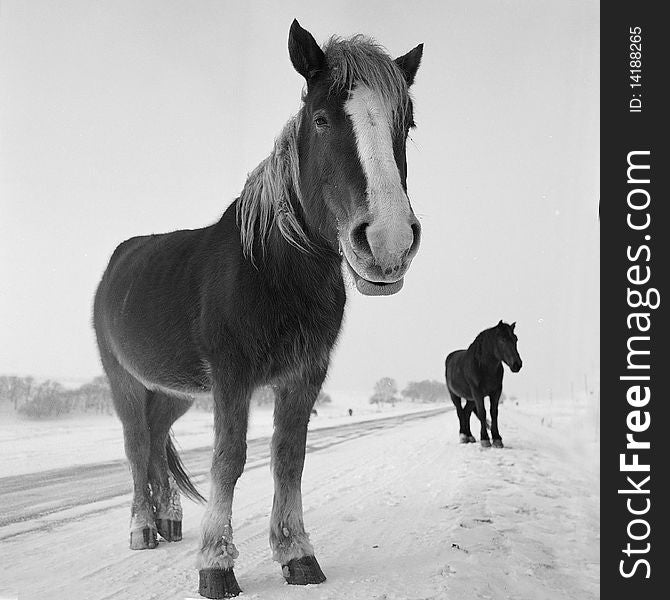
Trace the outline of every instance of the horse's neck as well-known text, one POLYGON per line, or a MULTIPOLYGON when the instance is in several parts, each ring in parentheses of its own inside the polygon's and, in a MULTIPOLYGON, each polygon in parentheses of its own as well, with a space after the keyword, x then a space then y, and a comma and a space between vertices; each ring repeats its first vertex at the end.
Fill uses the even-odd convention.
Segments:
POLYGON ((494 371, 501 364, 501 360, 496 357, 493 353, 488 353, 483 357, 479 361, 481 368, 490 371, 494 371))
POLYGON ((342 282, 341 258, 338 253, 321 245, 314 244, 309 250, 297 248, 284 238, 277 226, 273 226, 268 237, 268 243, 263 256, 257 261, 259 269, 263 270, 274 286, 282 288, 289 288, 293 291, 299 289, 307 293, 342 282))
POLYGON ((480 370, 493 371, 498 367, 501 361, 495 354, 492 345, 488 339, 479 339, 470 347, 473 362, 480 370))

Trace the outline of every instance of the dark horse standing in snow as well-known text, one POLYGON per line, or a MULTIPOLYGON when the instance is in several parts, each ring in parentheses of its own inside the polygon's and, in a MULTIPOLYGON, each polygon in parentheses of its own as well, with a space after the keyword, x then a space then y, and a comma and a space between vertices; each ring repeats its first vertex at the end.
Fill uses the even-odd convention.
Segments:
POLYGON ((485 396, 490 396, 491 428, 494 447, 502 448, 503 444, 498 427, 498 404, 502 392, 503 370, 502 362, 506 363, 514 373, 522 368, 522 361, 517 349, 517 337, 514 333, 515 323, 507 324, 500 321, 496 326, 480 332, 467 350, 457 350, 448 355, 445 362, 446 384, 457 411, 460 425, 460 442, 465 443, 476 441, 470 430, 470 417, 474 406, 481 425, 481 446, 491 447, 487 429, 486 409, 484 403, 485 396), (462 399, 466 401, 462 407, 462 399))
POLYGON ((179 488, 190 497, 200 497, 182 467, 168 434, 172 425, 191 405, 195 394, 213 392, 215 436, 209 502, 202 524, 199 556, 200 594, 211 598, 232 597, 240 592, 232 570, 237 553, 231 522, 234 487, 245 465, 249 399, 257 386, 274 385, 276 395, 272 459, 275 489, 270 528, 270 545, 287 581, 296 585, 325 581, 303 524, 301 482, 309 417, 328 368, 331 351, 340 330, 345 302, 343 262, 362 295, 388 295, 398 292, 420 242, 420 227, 406 194, 406 139, 413 122, 413 107, 409 92, 422 56, 422 44, 394 61, 368 37, 333 38, 321 49, 310 33, 293 21, 287 45, 293 66, 307 80, 302 107, 281 132, 270 155, 251 173, 240 195, 217 223, 206 228, 131 238, 117 247, 98 288, 94 308, 94 323, 103 366, 110 380, 116 410, 123 423, 126 450, 134 481, 129 544, 132 549, 155 548, 158 534, 169 542, 182 539, 179 488))

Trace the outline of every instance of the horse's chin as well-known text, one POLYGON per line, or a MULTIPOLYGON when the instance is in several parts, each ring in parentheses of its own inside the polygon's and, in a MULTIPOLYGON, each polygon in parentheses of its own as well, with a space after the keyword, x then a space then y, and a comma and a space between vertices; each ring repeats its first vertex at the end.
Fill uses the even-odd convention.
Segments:
POLYGON ((351 265, 345 255, 345 261, 348 271, 354 280, 357 290, 362 294, 368 296, 387 296, 395 294, 402 289, 404 281, 404 277, 394 282, 386 283, 374 282, 366 279, 359 275, 351 265))
POLYGON ((403 287, 404 279, 402 278, 394 283, 378 283, 369 281, 359 277, 356 281, 356 288, 361 294, 369 296, 377 296, 392 295, 398 292, 403 287))

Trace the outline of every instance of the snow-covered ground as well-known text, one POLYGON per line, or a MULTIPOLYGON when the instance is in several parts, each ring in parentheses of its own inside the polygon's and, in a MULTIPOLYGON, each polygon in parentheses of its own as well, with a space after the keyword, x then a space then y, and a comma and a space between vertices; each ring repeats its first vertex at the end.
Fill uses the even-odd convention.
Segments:
MULTIPOLYGON (((237 486, 234 510, 235 540, 240 553, 235 572, 246 598, 257 600, 366 600, 489 599, 493 600, 598 599, 599 565, 599 449, 596 413, 586 402, 507 403, 500 408, 501 431, 507 446, 503 449, 482 449, 478 444, 460 445, 454 411, 380 430, 307 455, 303 484, 305 520, 320 563, 329 580, 319 586, 296 587, 285 585, 279 566, 271 560, 267 536, 272 497, 272 479, 266 467, 246 471, 237 486)), ((147 600, 197 598, 197 573, 194 566, 203 507, 186 501, 182 543, 161 543, 155 551, 131 552, 127 547, 128 506, 110 505, 72 520, 0 541, 0 597, 102 600, 108 598, 147 600)))

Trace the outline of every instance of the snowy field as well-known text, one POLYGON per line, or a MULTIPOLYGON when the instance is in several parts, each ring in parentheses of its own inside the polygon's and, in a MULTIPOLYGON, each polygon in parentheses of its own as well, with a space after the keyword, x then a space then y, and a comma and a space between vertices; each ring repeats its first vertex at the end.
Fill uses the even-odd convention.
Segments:
MULTIPOLYGON (((12 412, 0 415, 0 478, 38 471, 117 460, 125 458, 121 423, 115 415, 87 415, 48 420, 29 420, 12 412)), ((363 394, 355 395, 332 392, 333 403, 317 407, 318 416, 312 416, 310 430, 425 410, 435 407, 428 404, 401 402, 391 406, 378 407, 369 403, 367 396, 363 394), (347 415, 350 407, 353 412, 352 416, 347 415)), ((213 441, 213 414, 192 409, 176 422, 173 429, 178 448, 187 449, 211 446, 213 441)), ((251 413, 248 434, 249 440, 272 435, 272 407, 253 407, 251 413)))
MULTIPOLYGON (((477 444, 459 445, 457 420, 453 410, 384 429, 372 429, 368 434, 308 453, 303 482, 304 517, 327 581, 319 586, 298 587, 285 585, 279 566, 272 562, 267 540, 273 481, 267 467, 247 470, 237 486, 234 510, 235 541, 240 551, 235 573, 246 598, 257 600, 378 600, 479 599, 497 600, 598 599, 599 563, 599 451, 596 410, 583 402, 502 404, 499 416, 505 449, 483 449, 477 444)), ((115 599, 198 599, 195 563, 202 506, 184 501, 184 540, 179 543, 161 543, 156 550, 133 552, 126 547, 130 497, 120 498, 75 518, 7 538, 0 526, 0 598, 115 599)), ((5 452, 17 459, 29 439, 38 440, 49 456, 33 455, 33 469, 72 465, 72 460, 94 462, 123 456, 119 430, 106 418, 104 427, 91 421, 89 433, 64 429, 58 436, 33 430, 21 436, 23 426, 40 428, 44 423, 11 427, 15 443, 2 448, 4 475, 11 471, 5 452), (95 436, 116 449, 96 450, 95 436)), ((211 445, 211 416, 192 413, 176 431, 181 447, 211 445)), ((337 402, 331 407, 320 409, 311 427, 347 422, 346 407, 337 402)), ((353 406, 355 419, 390 416, 391 408, 379 411, 360 402, 353 406)), ((251 435, 268 435, 270 411, 256 411, 251 435)), ((395 412, 432 406, 397 406, 395 412)), ((68 429, 68 420, 58 424, 68 429)))

